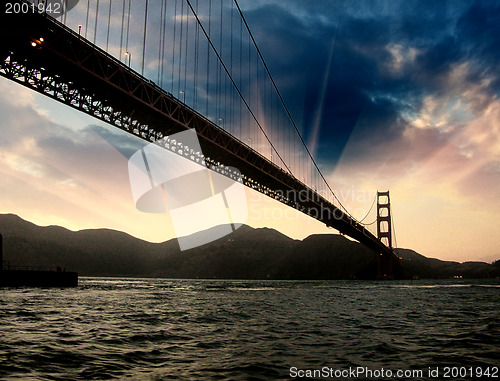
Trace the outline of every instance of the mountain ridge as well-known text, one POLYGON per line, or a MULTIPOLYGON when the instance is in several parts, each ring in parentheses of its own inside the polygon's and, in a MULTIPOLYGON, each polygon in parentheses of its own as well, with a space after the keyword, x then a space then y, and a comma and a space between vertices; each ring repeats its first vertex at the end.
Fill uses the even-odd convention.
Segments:
MULTIPOLYGON (((181 252, 175 238, 161 243, 153 243, 134 237, 127 233, 110 229, 86 229, 74 231, 55 225, 43 227, 29 222, 14 214, 0 214, 0 231, 4 238, 4 259, 18 266, 33 266, 52 267, 56 265, 90 276, 124 276, 178 278, 275 279, 374 279, 377 274, 377 255, 362 245, 338 234, 314 234, 302 240, 295 240, 272 228, 255 228, 244 225, 231 234, 205 245, 181 252)), ((409 249, 396 249, 395 253, 401 258, 405 278, 451 278, 459 276, 466 278, 491 278, 500 276, 500 268, 483 262, 467 262, 461 263, 425 257, 409 249)))

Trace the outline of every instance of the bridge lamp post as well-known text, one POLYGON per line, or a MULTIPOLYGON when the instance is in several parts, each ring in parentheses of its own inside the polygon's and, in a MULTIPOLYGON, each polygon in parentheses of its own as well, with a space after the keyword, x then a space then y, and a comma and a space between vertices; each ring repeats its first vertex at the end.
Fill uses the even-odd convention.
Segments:
POLYGON ((185 103, 185 92, 182 90, 181 89, 179 93, 183 95, 183 103, 185 103))
POLYGON ((250 138, 248 138, 248 141, 251 148, 251 145, 252 139, 250 138))
POLYGON ((78 28, 79 38, 81 35, 81 31, 82 25, 80 24, 79 23, 78 28))
POLYGON ((130 68, 131 62, 131 52, 130 54, 127 50, 125 53, 125 56, 128 56, 129 60, 128 65, 130 68))

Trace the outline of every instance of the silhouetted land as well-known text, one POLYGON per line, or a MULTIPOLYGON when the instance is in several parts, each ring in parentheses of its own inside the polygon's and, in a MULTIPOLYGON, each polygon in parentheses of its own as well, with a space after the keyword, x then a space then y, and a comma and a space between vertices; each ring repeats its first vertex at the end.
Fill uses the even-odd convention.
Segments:
MULTIPOLYGON (((82 276, 119 276, 185 278, 254 279, 375 279, 377 267, 376 254, 358 243, 336 234, 310 236, 301 241, 292 239, 272 229, 259 229, 243 226, 232 234, 204 246, 181 252, 175 239, 160 243, 152 243, 141 240, 122 232, 107 229, 85 230, 74 232, 57 226, 39 227, 12 214, 0 215, 0 230, 4 237, 4 259, 18 266, 51 266, 55 264, 77 272, 82 276)), ((458 276, 465 278, 490 278, 500 276, 500 266, 479 262, 460 263, 427 258, 409 249, 397 249, 396 254, 400 256, 406 277, 443 279, 458 276)))

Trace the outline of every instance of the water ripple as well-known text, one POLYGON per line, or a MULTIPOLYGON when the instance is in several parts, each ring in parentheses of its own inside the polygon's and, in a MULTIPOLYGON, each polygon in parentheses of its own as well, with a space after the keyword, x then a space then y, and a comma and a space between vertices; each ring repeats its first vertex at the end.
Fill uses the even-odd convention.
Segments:
POLYGON ((373 369, 426 369, 430 366, 498 366, 498 349, 500 345, 500 327, 498 282, 382 282, 309 281, 301 282, 277 281, 192 281, 144 279, 83 278, 78 289, 0 289, 0 378, 10 380, 94 380, 117 379, 145 380, 188 379, 252 380, 289 379, 289 368, 318 369, 324 365, 344 370, 350 366, 367 366, 373 369))

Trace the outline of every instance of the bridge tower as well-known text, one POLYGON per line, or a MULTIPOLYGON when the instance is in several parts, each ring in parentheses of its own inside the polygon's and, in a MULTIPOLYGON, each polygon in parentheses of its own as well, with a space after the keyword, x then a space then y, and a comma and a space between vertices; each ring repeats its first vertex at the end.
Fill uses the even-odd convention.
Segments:
POLYGON ((392 250, 392 232, 391 219, 390 200, 389 191, 385 192, 377 192, 377 237, 392 250))
MULTIPOLYGON (((389 248, 392 252, 393 248, 392 243, 392 235, 391 212, 389 191, 384 192, 377 192, 377 238, 389 248)), ((378 278, 382 279, 394 276, 393 275, 393 255, 388 256, 386 255, 380 254, 378 258, 378 278)))

